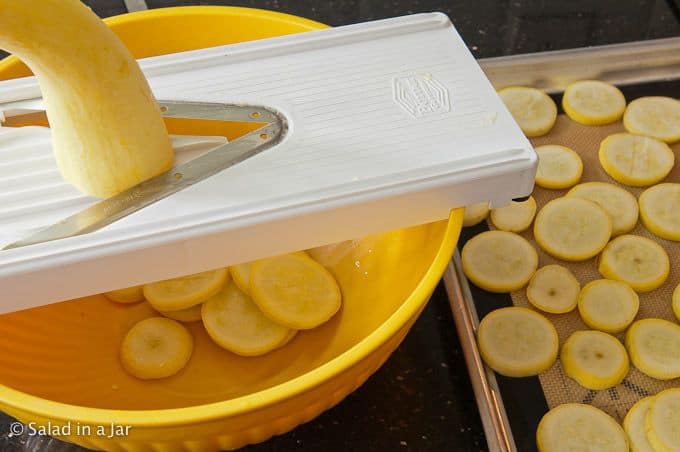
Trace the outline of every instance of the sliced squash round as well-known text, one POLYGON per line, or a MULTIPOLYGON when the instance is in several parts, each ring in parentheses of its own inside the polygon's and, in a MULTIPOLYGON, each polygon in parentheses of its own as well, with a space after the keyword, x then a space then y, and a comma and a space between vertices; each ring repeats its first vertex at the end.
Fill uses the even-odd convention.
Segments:
POLYGON ((653 137, 668 143, 673 143, 680 140, 680 101, 669 97, 659 96, 640 97, 629 104, 624 114, 623 120, 624 126, 629 132, 653 137))
POLYGON ((626 101, 622 92, 615 86, 601 81, 593 80, 585 80, 572 83, 565 89, 562 101, 562 105, 565 112, 571 119, 585 125, 603 125, 618 121, 623 115, 626 108, 626 101))
POLYGON ((680 326, 666 320, 654 318, 650 318, 635 321, 626 332, 625 344, 632 362, 637 369, 649 376, 661 380, 670 380, 680 377, 680 326))
POLYGON ((576 308, 580 289, 580 284, 571 271, 565 267, 553 264, 545 266, 536 271, 531 279, 527 288, 527 296, 528 300, 532 305, 541 310, 550 313, 557 314, 569 312, 576 308))
POLYGON ((535 147, 538 158, 538 163, 537 172, 535 178, 536 185, 549 189, 566 189, 578 183, 581 178, 583 170, 583 164, 579 155, 574 151, 568 147, 557 145, 544 145, 535 147))
POLYGON ((201 320, 201 309, 202 305, 198 304, 189 308, 177 311, 173 311, 159 312, 163 316, 174 320, 186 323, 196 322, 201 320))
POLYGON ((534 88, 517 86, 505 88, 499 91, 499 95, 506 106, 521 129, 527 137, 535 137, 547 134, 552 128, 555 123, 557 115, 557 108, 553 100, 544 92, 534 88))
POLYGON ((177 311, 186 309, 203 302, 220 291, 225 284, 229 282, 229 274, 226 268, 209 271, 172 279, 155 282, 144 286, 144 295, 154 309, 162 312, 177 311))
POLYGON ((532 195, 525 201, 519 202, 511 201, 510 205, 500 208, 492 209, 490 214, 492 222, 496 228, 504 231, 515 232, 521 232, 527 230, 530 226, 534 218, 536 211, 536 203, 532 195))
POLYGON ((463 227, 469 227, 474 226, 482 222, 488 217, 490 209, 489 208, 488 202, 482 202, 474 204, 465 207, 464 212, 463 227))
POLYGON ((135 303, 140 302, 144 300, 143 286, 135 286, 127 288, 119 289, 104 293, 105 297, 112 301, 125 304, 135 303))
POLYGON ((654 241, 644 237, 633 235, 622 235, 611 241, 605 248, 600 257, 598 270, 604 278, 625 282, 638 292, 649 292, 661 286, 667 279, 670 269, 669 257, 664 248, 654 241))
POLYGON ((252 299, 265 315, 280 324, 293 329, 307 329, 314 328, 326 322, 337 313, 341 305, 341 294, 340 289, 333 275, 321 265, 306 255, 289 254, 256 261, 252 266, 250 283, 252 299))
POLYGON ((680 284, 678 284, 674 290, 673 294, 672 295, 672 307, 676 318, 680 321, 680 284))
POLYGON ((193 352, 193 338, 187 329, 182 325, 174 320, 162 317, 153 317, 141 321, 133 326, 131 330, 127 333, 122 343, 120 355, 123 367, 130 375, 142 379, 158 379, 173 376, 186 366, 193 352))
POLYGON ((625 347, 614 337, 603 332, 589 330, 591 331, 577 331, 571 334, 562 347, 560 358, 565 374, 576 381, 585 388, 593 390, 604 390, 615 386, 621 383, 628 373, 629 369, 629 359, 625 347))
POLYGON ((262 312, 249 297, 234 285, 228 285, 225 289, 205 302, 202 307, 202 317, 204 326, 209 336, 220 346, 234 353, 244 356, 259 356, 275 349, 292 339, 294 331, 273 321, 266 316, 262 312))
POLYGON ((639 199, 640 207, 640 215, 643 223, 649 231, 661 238, 674 241, 680 241, 680 183, 663 183, 651 187, 647 189, 641 194, 639 199))
POLYGON ((230 274, 234 282, 239 289, 246 294, 250 296, 250 277, 252 265, 252 261, 231 266, 229 269, 230 274))
POLYGON ((576 197, 561 197, 548 202, 539 212, 534 223, 534 236, 536 241, 543 250, 557 258, 569 261, 577 261, 584 260, 594 257, 605 247, 611 236, 612 225, 609 215, 596 203, 576 197))
POLYGON ((637 401, 630 409, 626 415, 623 422, 624 430, 628 436, 630 443, 631 452, 656 452, 647 438, 645 422, 648 411, 654 399, 653 395, 637 401))
POLYGON ((463 248, 461 255, 463 269, 466 275, 474 284, 483 289, 492 292, 509 292, 520 289, 526 285, 538 267, 538 256, 535 250, 527 240, 516 234, 503 231, 487 231, 477 235, 468 241, 463 248))
POLYGON ((575 403, 568 403, 556 407, 549 411, 541 420, 536 433, 538 452, 558 452, 577 451, 600 452, 625 452, 629 450, 628 440, 624 431, 614 418, 591 405, 575 403))
POLYGON ((477 340, 481 356, 489 367, 500 374, 509 377, 522 377, 536 375, 550 368, 556 360, 558 352, 558 338, 556 330, 550 321, 540 314, 530 309, 519 307, 509 307, 495 310, 484 317, 480 323, 477 333, 477 340))
POLYGON ((578 296, 578 309, 583 322, 591 328, 608 333, 615 334, 624 331, 633 321, 638 313, 639 305, 639 298, 636 292, 626 283, 619 281, 602 279, 592 281, 585 285, 578 296))
MULTIPOLYGON (((229 270, 231 276, 234 282, 241 291, 250 296, 250 280, 251 270, 253 262, 245 262, 230 267, 229 270)), ((291 254, 297 254, 303 256, 309 256, 305 251, 299 251, 291 254)))
POLYGON ((606 173, 615 180, 623 184, 636 187, 643 187, 658 183, 668 175, 674 166, 674 153, 666 143, 647 136, 619 133, 608 136, 601 142, 599 150, 599 160, 606 173))
POLYGON ((680 452, 680 388, 672 388, 661 392, 655 397, 649 407, 645 421, 645 427, 648 440, 655 452, 680 452))
POLYGON ((638 203, 634 195, 623 188, 613 184, 604 182, 587 182, 574 186, 566 195, 581 198, 594 202, 604 209, 610 217, 612 221, 612 236, 617 236, 631 231, 637 224, 639 212, 638 203))

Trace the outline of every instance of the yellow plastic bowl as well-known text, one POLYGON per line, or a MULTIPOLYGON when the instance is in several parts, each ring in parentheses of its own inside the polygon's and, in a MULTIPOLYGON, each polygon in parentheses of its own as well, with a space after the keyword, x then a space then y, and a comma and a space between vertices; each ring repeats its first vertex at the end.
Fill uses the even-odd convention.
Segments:
MULTIPOLYGON (((233 449, 283 433, 331 408, 365 381, 398 346, 425 305, 452 255, 462 224, 462 210, 457 210, 445 221, 374 236, 313 250, 310 254, 330 268, 339 280, 344 298, 343 308, 331 321, 317 329, 300 333, 288 346, 259 358, 242 358, 222 350, 210 340, 199 323, 189 326, 195 338, 195 352, 188 366, 176 376, 161 381, 141 381, 126 375, 118 361, 119 344, 126 331, 138 320, 154 314, 146 303, 130 306, 111 303, 99 295, 37 309, 0 316, 0 409, 34 427, 48 426, 53 434, 60 428, 61 438, 90 448, 119 451, 156 451, 233 449)), ((227 7, 186 7, 147 11, 111 18, 106 22, 120 35, 136 56, 140 57, 316 29, 324 25, 301 18, 261 10, 227 7)), ((0 79, 28 75, 27 69, 11 57, 0 63, 0 79)))

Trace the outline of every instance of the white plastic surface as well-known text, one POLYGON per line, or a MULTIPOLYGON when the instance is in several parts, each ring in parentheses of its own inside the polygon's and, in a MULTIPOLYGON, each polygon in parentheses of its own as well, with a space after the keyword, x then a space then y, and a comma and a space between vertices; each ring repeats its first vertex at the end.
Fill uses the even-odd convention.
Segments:
MULTIPOLYGON (((0 285, 3 294, 0 313, 186 274, 388 230, 447 218, 451 209, 488 199, 494 206, 531 193, 537 157, 445 15, 422 14, 153 58, 140 62, 158 99, 259 104, 277 109, 287 117, 290 129, 282 144, 96 232, 77 237, 0 252, 0 285)), ((0 245, 7 244, 25 233, 50 224, 92 202, 61 181, 49 150, 49 130, 37 128, 9 130, 0 128, 0 245)), ((0 83, 0 109, 40 106, 39 91, 33 77, 0 83)))

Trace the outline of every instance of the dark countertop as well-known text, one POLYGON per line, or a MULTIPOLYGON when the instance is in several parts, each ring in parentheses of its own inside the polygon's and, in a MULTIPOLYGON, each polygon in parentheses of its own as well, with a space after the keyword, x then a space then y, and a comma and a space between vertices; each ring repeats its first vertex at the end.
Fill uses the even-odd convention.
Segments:
MULTIPOLYGON (((334 26, 421 12, 441 11, 449 15, 457 29, 476 57, 480 58, 518 53, 522 53, 676 36, 680 34, 680 0, 442 0, 232 0, 210 1, 172 0, 146 0, 150 7, 177 5, 208 4, 235 5, 271 9, 307 17, 334 26)), ((96 4, 113 2, 90 0, 96 4)))
MULTIPOLYGON (((486 451, 484 434, 443 286, 440 284, 427 307, 403 343, 385 365, 358 390, 335 408, 289 433, 245 450, 253 452, 299 451, 381 451, 385 450, 426 451, 486 451)), ((333 25, 339 25, 418 12, 440 11, 448 13, 476 58, 676 36, 680 36, 680 0, 573 0, 569 1, 529 0, 246 0, 220 1, 147 0, 149 7, 204 4, 249 6, 292 13, 333 25)), ((39 451, 74 452, 83 450, 48 438, 8 437, 10 419, 0 413, 0 452, 39 451)), ((86 0, 101 17, 127 12, 123 0, 86 0)))

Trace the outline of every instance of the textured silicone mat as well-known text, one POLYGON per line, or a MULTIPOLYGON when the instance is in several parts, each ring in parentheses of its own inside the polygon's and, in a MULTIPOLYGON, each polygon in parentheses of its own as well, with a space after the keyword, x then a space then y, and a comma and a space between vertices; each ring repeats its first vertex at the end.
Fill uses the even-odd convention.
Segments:
MULTIPOLYGON (((608 390, 594 391, 583 388, 565 375, 558 360, 552 368, 539 376, 546 400, 550 408, 569 402, 589 403, 605 411, 621 421, 630 407, 642 397, 655 394, 669 387, 680 387, 680 379, 664 382, 646 376, 632 366, 630 372, 621 384, 608 390)), ((598 160, 599 143, 608 135, 625 131, 620 122, 604 126, 585 126, 574 122, 564 115, 560 115, 556 124, 549 134, 532 140, 532 145, 558 144, 570 147, 581 156, 584 166, 581 182, 596 181, 608 182, 621 186, 638 197, 644 189, 625 186, 617 183, 604 172, 598 160)), ((680 282, 680 242, 667 241, 651 234, 639 221, 637 227, 629 233, 651 238, 664 247, 670 258, 672 271, 663 286, 649 293, 640 294, 640 309, 636 319, 655 317, 676 321, 671 308, 672 291, 680 282)), ((597 270, 597 257, 583 262, 570 263, 556 259, 543 252, 533 239, 531 229, 521 234, 534 245, 539 255, 539 266, 558 264, 568 267, 583 286, 588 282, 602 277, 597 270)), ((578 311, 574 309, 571 313, 555 315, 545 314, 557 328, 561 346, 573 331, 589 329, 581 320, 578 311)), ((551 200, 562 196, 569 190, 551 190, 535 187, 533 195, 539 209, 551 200)), ((680 182, 680 142, 672 146, 675 154, 676 165, 664 182, 680 182)), ((526 290, 511 293, 514 306, 530 306, 526 297, 526 290)), ((618 334, 619 339, 623 340, 623 334, 618 334)))

